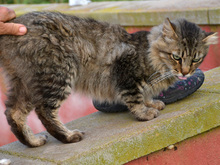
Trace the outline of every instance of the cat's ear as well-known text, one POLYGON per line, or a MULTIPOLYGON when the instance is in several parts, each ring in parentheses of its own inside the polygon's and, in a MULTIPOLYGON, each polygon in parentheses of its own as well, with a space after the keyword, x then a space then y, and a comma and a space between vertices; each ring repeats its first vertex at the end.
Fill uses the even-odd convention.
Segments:
POLYGON ((206 39, 205 37, 202 41, 206 44, 204 45, 210 45, 219 43, 218 42, 218 33, 217 32, 213 33, 215 32, 209 32, 211 33, 207 33, 206 39))
POLYGON ((163 35, 168 37, 172 39, 177 39, 178 37, 175 31, 176 28, 174 24, 170 22, 172 21, 169 20, 169 18, 166 18, 163 24, 163 28, 162 31, 163 35))

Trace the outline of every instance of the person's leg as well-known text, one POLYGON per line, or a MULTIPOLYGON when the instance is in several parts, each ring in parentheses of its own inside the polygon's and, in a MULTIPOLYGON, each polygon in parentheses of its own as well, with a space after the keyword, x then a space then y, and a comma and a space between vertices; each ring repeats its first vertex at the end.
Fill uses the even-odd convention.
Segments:
MULTIPOLYGON (((179 81, 177 81, 174 85, 170 87, 165 91, 161 92, 155 99, 161 100, 162 101, 166 104, 169 104, 175 102, 184 98, 190 95, 200 88, 200 87, 203 83, 205 78, 204 75, 204 73, 199 69, 197 69, 193 75, 185 80, 179 81)), ((104 112, 110 113, 127 111, 128 110, 127 106, 124 105, 119 103, 115 104, 110 104, 106 102, 101 103, 97 101, 93 100, 94 107, 98 110, 104 112)))

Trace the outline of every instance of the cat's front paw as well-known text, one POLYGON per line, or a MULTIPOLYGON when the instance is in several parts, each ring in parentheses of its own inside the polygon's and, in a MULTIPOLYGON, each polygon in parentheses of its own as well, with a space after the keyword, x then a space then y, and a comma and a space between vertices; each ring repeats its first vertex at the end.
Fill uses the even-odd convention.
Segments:
POLYGON ((137 120, 142 121, 148 121, 153 119, 159 116, 159 111, 157 109, 153 108, 145 107, 145 109, 140 112, 139 110, 139 112, 134 114, 137 120))
POLYGON ((153 100, 149 102, 146 102, 145 104, 147 107, 151 107, 159 110, 163 110, 165 107, 165 105, 162 101, 158 100, 153 100))

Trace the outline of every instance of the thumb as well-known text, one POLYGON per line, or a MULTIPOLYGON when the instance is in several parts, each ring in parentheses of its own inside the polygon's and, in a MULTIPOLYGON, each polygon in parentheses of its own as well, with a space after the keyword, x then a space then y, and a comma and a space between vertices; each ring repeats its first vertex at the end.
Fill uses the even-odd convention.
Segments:
POLYGON ((20 24, 10 23, 6 23, 0 22, 0 35, 6 34, 13 35, 24 35, 27 31, 27 29, 24 25, 20 24))

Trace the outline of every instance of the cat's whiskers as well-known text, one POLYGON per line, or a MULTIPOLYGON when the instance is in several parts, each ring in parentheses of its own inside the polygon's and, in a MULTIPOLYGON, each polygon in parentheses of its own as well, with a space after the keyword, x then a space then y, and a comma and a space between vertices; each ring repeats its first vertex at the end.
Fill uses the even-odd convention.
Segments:
POLYGON ((167 78, 165 77, 169 76, 173 74, 170 72, 164 72, 166 73, 162 74, 161 75, 150 82, 151 83, 157 82, 164 78, 167 78))
POLYGON ((168 78, 173 76, 173 74, 169 71, 170 72, 166 72, 162 75, 161 75, 153 80, 149 82, 149 83, 151 87, 155 85, 156 84, 157 84, 162 81, 168 78))
POLYGON ((160 79, 156 82, 153 82, 155 83, 153 84, 158 83, 164 80, 165 79, 170 78, 168 77, 172 77, 172 74, 168 74, 170 75, 167 75, 160 79))
MULTIPOLYGON (((154 78, 152 77, 158 73, 160 72, 157 71, 155 72, 146 80, 150 82, 149 80, 151 80, 151 78, 154 78)), ((160 76, 160 75, 159 74, 159 76, 160 76)))
POLYGON ((151 82, 161 78, 161 77, 166 75, 167 74, 171 72, 169 71, 167 71, 163 73, 163 75, 159 72, 157 71, 151 75, 147 80, 147 82, 151 83, 151 82))

